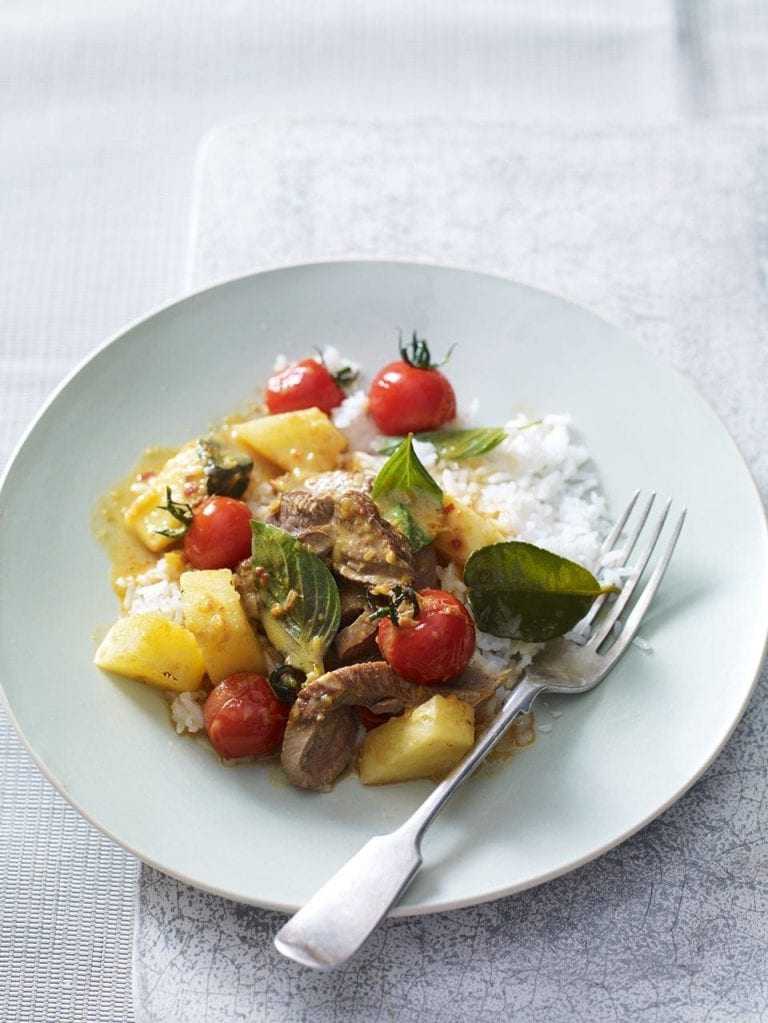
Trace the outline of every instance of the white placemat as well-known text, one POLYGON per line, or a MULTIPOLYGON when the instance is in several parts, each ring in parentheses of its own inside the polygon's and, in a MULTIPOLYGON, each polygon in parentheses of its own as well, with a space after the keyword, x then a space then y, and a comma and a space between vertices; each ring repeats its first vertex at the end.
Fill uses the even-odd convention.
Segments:
MULTIPOLYGON (((768 300, 765 280, 767 135, 762 129, 708 127, 620 133, 543 133, 502 125, 265 124, 243 122, 218 129, 200 149, 188 275, 191 287, 253 269, 349 255, 413 258, 500 272, 567 295, 628 328, 692 379, 720 413, 743 449, 765 497, 768 492, 768 460, 764 448, 768 402, 768 300)), ((357 959, 339 972, 318 976, 278 957, 270 939, 284 917, 203 894, 143 867, 137 909, 134 985, 137 1018, 149 1021, 409 1021, 521 1020, 552 1023, 671 1020, 759 1020, 768 1013, 768 902, 760 890, 766 874, 768 715, 764 677, 746 716, 724 753, 686 797, 636 837, 577 872, 531 891, 476 908, 385 923, 357 959)))

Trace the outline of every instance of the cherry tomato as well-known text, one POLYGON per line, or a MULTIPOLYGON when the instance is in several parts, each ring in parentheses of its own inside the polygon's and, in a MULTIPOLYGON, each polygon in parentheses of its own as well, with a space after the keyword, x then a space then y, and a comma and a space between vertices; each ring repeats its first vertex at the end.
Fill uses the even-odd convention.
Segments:
POLYGON ((293 411, 316 407, 327 413, 342 403, 345 396, 343 391, 326 367, 315 359, 310 358, 291 365, 273 375, 268 381, 265 400, 268 411, 272 414, 293 411))
POLYGON ((456 416, 456 398, 451 384, 432 361, 427 341, 418 338, 415 330, 410 344, 404 344, 401 337, 399 343, 401 359, 387 365, 375 376, 369 391, 369 411, 379 430, 386 435, 400 435, 437 429, 456 416))
POLYGON ((396 672, 406 679, 415 683, 426 685, 442 682, 460 673, 471 659, 475 646, 475 626, 469 612, 456 597, 442 590, 424 589, 417 592, 419 612, 414 618, 402 617, 397 625, 389 618, 383 618, 379 623, 376 640, 384 658, 396 672))
POLYGON ((273 751, 281 744, 290 708, 278 700, 265 677, 254 673, 242 672, 234 674, 218 683, 208 696, 203 707, 204 723, 210 741, 219 755, 228 759, 260 755, 273 751))
POLYGON ((379 430, 386 435, 401 435, 437 429, 456 416, 456 400, 452 385, 438 369, 423 369, 412 366, 403 360, 387 364, 375 377, 369 392, 369 411, 379 430))
POLYGON ((245 503, 236 499, 217 495, 208 498, 195 508, 191 524, 184 538, 184 549, 190 565, 197 569, 235 568, 239 562, 250 555, 252 539, 251 526, 252 513, 245 503))

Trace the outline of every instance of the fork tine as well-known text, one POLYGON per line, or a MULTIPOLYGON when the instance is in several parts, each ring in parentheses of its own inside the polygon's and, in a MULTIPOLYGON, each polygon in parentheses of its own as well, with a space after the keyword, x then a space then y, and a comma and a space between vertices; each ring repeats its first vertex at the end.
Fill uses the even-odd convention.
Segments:
MULTIPOLYGON (((624 510, 611 528, 601 547, 601 556, 605 556, 613 550, 634 508, 641 491, 637 489, 633 494, 624 510)), ((624 567, 635 545, 649 513, 656 496, 655 492, 650 495, 641 513, 633 533, 627 540, 620 552, 620 557, 616 567, 624 567)), ((609 594, 605 593, 596 598, 587 614, 579 623, 579 629, 584 630, 590 626, 608 598, 609 594)))
POLYGON ((606 652, 606 656, 610 658, 613 664, 624 652, 633 639, 666 571, 679 537, 687 511, 683 509, 674 526, 669 540, 647 583, 622 628, 616 640, 606 652))
POLYGON ((612 551, 623 530, 640 494, 639 489, 634 492, 625 508, 611 528, 601 547, 601 554, 604 555, 612 551))
POLYGON ((626 541, 620 552, 620 559, 616 567, 624 567, 627 563, 631 554, 635 547, 645 525, 653 504, 656 498, 656 492, 652 492, 649 496, 643 508, 640 513, 639 518, 632 533, 626 541))
MULTIPOLYGON (((633 578, 626 580, 620 593, 612 605, 608 614, 588 641, 589 645, 594 649, 598 649, 610 634, 616 622, 631 598, 640 581, 641 576, 653 553, 671 505, 671 498, 666 504, 653 529, 651 535, 634 568, 633 578)), ((645 520, 643 519, 628 542, 630 550, 636 543, 645 520)), ((646 510, 646 514, 650 507, 650 501, 646 510)))

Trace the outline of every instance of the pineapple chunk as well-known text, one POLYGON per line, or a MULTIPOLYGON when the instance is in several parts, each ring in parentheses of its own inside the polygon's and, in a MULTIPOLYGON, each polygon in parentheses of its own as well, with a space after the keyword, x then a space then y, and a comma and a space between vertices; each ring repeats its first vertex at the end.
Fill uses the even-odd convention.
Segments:
POLYGON ((185 627, 169 620, 159 612, 153 611, 119 619, 111 628, 97 650, 94 661, 98 667, 160 688, 180 692, 199 690, 205 671, 203 656, 194 635, 185 627))
POLYGON ((202 652, 207 673, 212 682, 216 683, 238 671, 265 672, 266 664, 261 645, 242 607, 232 572, 226 569, 189 571, 181 574, 181 601, 185 625, 195 637, 202 652))
POLYGON ((448 773, 474 745, 474 709, 454 696, 445 697, 437 694, 426 702, 395 717, 367 733, 359 751, 358 770, 362 784, 384 784, 422 778, 438 778, 448 773))
POLYGON ((171 489, 173 499, 178 502, 193 503, 206 494, 206 482, 204 468, 198 452, 197 446, 194 442, 186 445, 164 465, 160 472, 149 480, 147 487, 127 508, 124 515, 125 524, 133 531, 149 550, 156 552, 164 551, 174 543, 176 539, 164 535, 159 530, 179 530, 180 522, 161 506, 166 505, 167 487, 171 489))
POLYGON ((444 518, 435 541, 435 547, 439 555, 461 568, 474 550, 506 539, 500 528, 490 519, 486 518, 458 499, 446 495, 443 508, 444 518))
POLYGON ((279 476, 282 472, 281 468, 256 451, 239 437, 238 432, 240 423, 233 423, 228 426, 224 434, 226 441, 230 446, 243 452, 252 462, 252 467, 250 475, 249 487, 243 495, 243 500, 247 499, 248 490, 254 488, 279 476))
POLYGON ((336 467, 338 455, 347 447, 346 438, 332 423, 327 415, 315 407, 303 410, 266 416, 238 424, 233 430, 233 434, 238 442, 251 448, 260 456, 277 465, 286 472, 297 469, 303 472, 320 472, 330 470, 336 467))
POLYGON ((178 582, 182 573, 186 569, 187 562, 183 552, 179 550, 165 552, 161 559, 164 564, 165 572, 169 581, 178 582))

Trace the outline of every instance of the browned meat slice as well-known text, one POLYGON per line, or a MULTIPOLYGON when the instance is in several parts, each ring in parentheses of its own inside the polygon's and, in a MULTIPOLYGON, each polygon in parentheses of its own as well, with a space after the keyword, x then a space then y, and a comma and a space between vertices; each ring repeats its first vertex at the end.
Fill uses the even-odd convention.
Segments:
POLYGON ((297 538, 309 549, 321 558, 328 559, 333 549, 333 531, 332 522, 335 510, 334 501, 329 497, 317 496, 302 490, 287 492, 282 496, 276 519, 277 525, 297 538))
POLYGON ((349 625, 365 611, 371 611, 371 607, 366 588, 360 584, 341 578, 338 582, 341 609, 340 620, 342 626, 349 625))
POLYGON ((453 695, 474 707, 478 706, 494 695, 497 689, 507 681, 512 671, 491 674, 474 662, 471 663, 456 677, 444 683, 430 687, 431 691, 446 695, 453 695))
POLYGON ((414 577, 412 585, 417 590, 428 588, 439 588, 439 581, 437 572, 438 562, 434 544, 430 543, 414 554, 414 577))
POLYGON ((407 540, 381 517, 373 500, 359 491, 349 491, 338 500, 333 522, 337 530, 332 559, 334 568, 344 577, 362 583, 372 590, 380 592, 390 592, 395 585, 409 585, 413 578, 413 555, 407 540))
POLYGON ((403 536, 381 517, 372 499, 361 491, 349 490, 334 498, 302 491, 291 491, 282 496, 275 521, 278 526, 295 536, 321 557, 330 558, 331 567, 341 576, 359 583, 376 592, 388 592, 396 585, 409 585, 413 578, 413 558, 410 546, 403 536))
POLYGON ((248 618, 254 623, 258 623, 260 619, 260 608, 256 595, 255 580, 251 558, 247 558, 239 563, 234 573, 234 584, 240 596, 242 606, 248 618))
POLYGON ((334 641, 335 654, 340 664, 346 664, 357 661, 377 659, 381 656, 375 640, 378 627, 378 621, 371 621, 371 610, 365 610, 354 621, 340 629, 334 641))
POLYGON ((356 704, 372 708, 414 706, 428 699, 431 694, 429 690, 405 681, 382 660, 338 668, 305 685, 299 693, 290 714, 283 742, 281 760, 284 771, 291 782, 299 787, 317 791, 324 789, 348 766, 354 756, 360 724, 351 708, 356 704))

